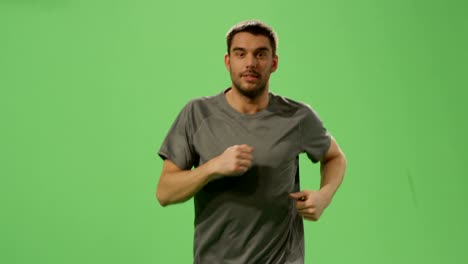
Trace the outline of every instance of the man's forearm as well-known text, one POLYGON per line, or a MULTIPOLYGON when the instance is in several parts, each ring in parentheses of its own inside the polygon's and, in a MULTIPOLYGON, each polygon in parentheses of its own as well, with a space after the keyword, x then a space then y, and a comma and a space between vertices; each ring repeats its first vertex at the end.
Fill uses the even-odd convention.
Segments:
POLYGON ((162 206, 186 201, 192 197, 211 180, 227 176, 239 176, 245 173, 251 167, 252 161, 252 156, 253 148, 246 144, 230 146, 221 154, 213 158, 204 164, 192 170, 182 170, 169 160, 165 161, 160 179, 157 188, 156 195, 158 200, 162 206))
POLYGON ((210 163, 210 161, 192 170, 188 170, 168 172, 162 175, 158 184, 156 194, 158 200, 161 205, 164 206, 172 204, 184 202, 192 197, 211 180, 214 175, 214 172, 210 163))
POLYGON ((343 153, 339 153, 341 154, 321 164, 321 186, 320 190, 324 195, 327 201, 327 205, 330 203, 335 193, 342 182, 345 174, 346 166, 346 159, 343 153))

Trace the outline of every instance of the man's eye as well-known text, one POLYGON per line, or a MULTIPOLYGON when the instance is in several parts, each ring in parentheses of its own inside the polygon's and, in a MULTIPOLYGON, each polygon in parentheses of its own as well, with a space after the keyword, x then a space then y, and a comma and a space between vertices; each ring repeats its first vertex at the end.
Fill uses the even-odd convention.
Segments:
POLYGON ((239 57, 243 57, 246 55, 243 53, 238 53, 237 56, 239 57))
POLYGON ((263 52, 260 53, 259 52, 257 56, 260 58, 261 58, 265 57, 265 53, 263 52))

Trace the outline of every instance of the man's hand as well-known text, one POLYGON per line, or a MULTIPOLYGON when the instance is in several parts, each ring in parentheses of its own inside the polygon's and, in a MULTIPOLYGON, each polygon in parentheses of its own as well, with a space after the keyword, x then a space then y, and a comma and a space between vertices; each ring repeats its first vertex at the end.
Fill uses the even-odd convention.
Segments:
POLYGON ((296 200, 296 207, 298 214, 308 220, 314 221, 318 221, 323 212, 326 207, 328 206, 329 202, 325 195, 318 191, 313 191, 305 190, 300 192, 290 194, 290 197, 296 200))
POLYGON ((215 173, 219 176, 239 176, 243 174, 252 166, 252 162, 253 156, 252 157, 253 148, 246 144, 241 145, 235 145, 228 148, 220 155, 216 157, 212 160, 212 165, 213 163, 215 173))

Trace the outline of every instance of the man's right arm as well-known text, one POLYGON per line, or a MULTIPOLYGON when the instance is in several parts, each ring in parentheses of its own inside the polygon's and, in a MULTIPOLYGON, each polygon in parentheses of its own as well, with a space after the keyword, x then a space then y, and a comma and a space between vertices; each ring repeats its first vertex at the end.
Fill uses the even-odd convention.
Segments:
POLYGON ((215 178, 229 176, 238 176, 243 174, 251 167, 252 161, 252 155, 253 149, 247 145, 237 145, 228 148, 220 155, 210 160, 204 164, 192 170, 182 170, 169 159, 165 159, 156 192, 156 196, 159 202, 163 206, 184 202, 192 197, 209 182, 215 178))

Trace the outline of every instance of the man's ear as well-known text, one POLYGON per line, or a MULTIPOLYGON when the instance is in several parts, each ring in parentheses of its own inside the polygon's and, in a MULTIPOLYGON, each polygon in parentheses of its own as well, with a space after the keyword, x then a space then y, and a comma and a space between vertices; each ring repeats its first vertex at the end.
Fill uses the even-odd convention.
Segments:
POLYGON ((225 66, 228 71, 230 71, 230 61, 229 54, 225 54, 224 59, 225 66))
POLYGON ((272 73, 276 71, 278 67, 278 65, 279 57, 276 55, 274 55, 272 65, 271 71, 272 73))

